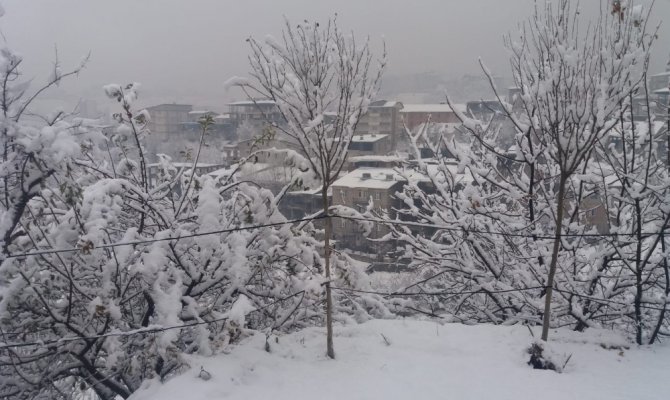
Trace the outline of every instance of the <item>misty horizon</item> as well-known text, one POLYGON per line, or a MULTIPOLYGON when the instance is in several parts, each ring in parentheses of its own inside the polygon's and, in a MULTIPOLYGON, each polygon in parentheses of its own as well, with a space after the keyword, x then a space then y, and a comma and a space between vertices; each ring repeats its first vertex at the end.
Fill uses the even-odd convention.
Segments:
MULTIPOLYGON (((223 2, 204 0, 192 2, 147 0, 134 2, 127 0, 105 3, 70 0, 55 2, 44 0, 27 1, 7 0, 2 3, 7 15, 2 20, 2 33, 7 43, 24 56, 24 76, 40 82, 48 77, 57 51, 61 67, 64 71, 77 64, 90 52, 90 61, 77 79, 69 80, 46 95, 60 106, 72 107, 84 99, 104 113, 109 108, 101 88, 108 83, 141 82, 140 102, 146 106, 162 103, 184 103, 225 113, 227 102, 243 99, 243 95, 225 90, 223 83, 232 76, 245 76, 248 70, 246 38, 280 34, 286 17, 294 24, 306 19, 323 21, 337 14, 339 28, 352 31, 359 41, 368 37, 376 54, 380 54, 381 44, 385 42, 388 52, 388 65, 379 95, 396 93, 387 89, 395 83, 425 79, 434 84, 450 80, 454 82, 465 76, 483 76, 477 61, 480 57, 496 76, 509 77, 506 49, 503 44, 503 35, 514 32, 519 24, 529 18, 533 10, 534 0, 516 0, 502 3, 491 0, 468 2, 427 0, 410 4, 400 1, 356 3, 350 0, 341 1, 336 4, 318 4, 304 0, 290 0, 278 2, 255 0, 231 7, 223 2)), ((670 48, 670 27, 661 23, 650 70, 652 74, 665 68, 670 48)), ((670 0, 656 1, 650 23, 654 25, 670 14, 670 0)), ((597 1, 585 6, 581 6, 587 19, 597 16, 597 1)))

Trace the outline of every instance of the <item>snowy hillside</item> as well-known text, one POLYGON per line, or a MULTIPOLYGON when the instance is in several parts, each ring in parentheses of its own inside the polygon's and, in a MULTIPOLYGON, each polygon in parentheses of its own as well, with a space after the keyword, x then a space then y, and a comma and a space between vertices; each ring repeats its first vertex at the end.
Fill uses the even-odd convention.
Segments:
POLYGON ((163 384, 153 382, 133 396, 131 400, 296 399, 500 399, 562 399, 665 399, 670 391, 667 374, 670 369, 670 346, 620 348, 629 344, 610 333, 593 330, 582 334, 564 330, 552 332, 555 352, 572 356, 562 374, 543 370, 534 370, 524 364, 529 357, 523 352, 532 340, 528 328, 521 326, 504 327, 488 325, 470 326, 410 320, 375 320, 364 324, 337 328, 335 341, 337 360, 328 360, 324 355, 324 334, 320 329, 312 328, 271 340, 271 353, 264 352, 265 336, 260 334, 251 337, 229 353, 209 358, 192 358, 190 371, 163 384), (207 382, 197 377, 201 366, 212 375, 207 382))

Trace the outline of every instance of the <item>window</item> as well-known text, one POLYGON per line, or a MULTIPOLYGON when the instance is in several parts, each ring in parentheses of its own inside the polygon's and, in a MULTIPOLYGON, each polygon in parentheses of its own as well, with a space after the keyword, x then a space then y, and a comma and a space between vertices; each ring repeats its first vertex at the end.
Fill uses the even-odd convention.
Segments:
POLYGON ((381 192, 375 192, 375 199, 377 200, 381 200, 381 192))

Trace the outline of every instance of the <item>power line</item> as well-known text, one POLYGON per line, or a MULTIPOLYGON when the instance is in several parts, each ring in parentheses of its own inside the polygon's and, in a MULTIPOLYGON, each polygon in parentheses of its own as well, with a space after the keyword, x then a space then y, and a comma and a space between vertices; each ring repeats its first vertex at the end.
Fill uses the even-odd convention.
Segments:
MULTIPOLYGON (((128 246, 167 241, 184 239, 219 234, 273 227, 328 218, 330 216, 324 215, 319 215, 311 217, 284 221, 273 223, 224 229, 201 232, 173 237, 173 236, 161 238, 146 239, 134 241, 112 243, 97 245, 85 251, 90 251, 96 249, 111 248, 123 246, 128 246)), ((84 248, 76 247, 77 248, 57 249, 52 249, 42 250, 17 254, 11 254, 4 257, 4 259, 20 258, 32 256, 73 252, 84 251, 84 248)), ((3 256, 0 256, 1 261, 3 256)))
MULTIPOLYGON (((124 242, 113 243, 97 245, 85 251, 90 251, 96 249, 120 247, 183 239, 227 233, 273 227, 296 223, 313 221, 328 218, 337 218, 356 221, 369 222, 390 225, 408 226, 425 228, 438 229, 458 232, 484 234, 507 237, 515 237, 554 240, 557 236, 552 236, 522 233, 496 232, 487 231, 458 227, 417 222, 396 220, 387 220, 376 218, 320 214, 320 215, 297 219, 273 223, 216 230, 183 235, 124 242)), ((84 248, 76 247, 78 248, 56 249, 51 249, 41 250, 17 254, 11 254, 4 257, 5 259, 20 258, 31 256, 66 253, 71 252, 84 251, 84 248)), ((633 233, 574 234, 564 233, 561 237, 613 237, 626 236, 624 237, 637 236, 633 233)), ((643 234, 643 238, 653 237, 657 234, 643 234)), ((0 260, 3 259, 0 254, 0 260)))
POLYGON ((349 288, 331 287, 334 290, 346 291, 358 293, 372 294, 390 297, 400 297, 409 296, 411 297, 449 295, 478 294, 478 293, 497 294, 516 292, 545 289, 548 288, 545 286, 535 286, 537 287, 532 287, 513 289, 489 290, 482 288, 477 290, 463 291, 450 291, 428 292, 381 292, 349 288))
MULTIPOLYGON (((67 337, 45 341, 39 341, 4 344, 0 345, 0 350, 10 348, 17 348, 35 346, 47 346, 53 344, 61 344, 74 341, 100 339, 110 337, 120 337, 151 333, 155 333, 213 323, 229 320, 228 316, 217 319, 170 326, 151 326, 130 331, 120 332, 112 332, 98 335, 88 336, 67 337)), ((423 292, 412 292, 408 293, 400 292, 383 292, 351 288, 331 287, 334 290, 356 293, 371 294, 387 297, 408 297, 459 295, 478 294, 499 294, 521 292, 535 290, 543 290, 549 288, 546 286, 536 286, 526 288, 491 290, 482 288, 477 290, 455 291, 423 292)), ((601 299, 577 293, 562 289, 554 288, 554 290, 560 293, 568 294, 606 305, 615 304, 625 306, 631 306, 632 304, 605 299, 601 299)), ((280 302, 304 293, 304 290, 292 294, 267 305, 254 310, 254 312, 259 311, 272 306, 280 302)), ((668 310, 667 308, 655 307, 641 304, 640 308, 662 311, 668 310)), ((27 332, 29 334, 36 332, 27 332)))
POLYGON ((104 334, 89 336, 66 337, 45 341, 39 341, 17 343, 5 344, 0 345, 0 349, 11 348, 16 348, 32 346, 44 346, 52 344, 60 344, 80 340, 90 340, 111 337, 117 337, 130 336, 139 334, 156 333, 176 329, 180 329, 200 325, 224 321, 228 319, 228 317, 207 321, 200 321, 186 324, 170 326, 151 326, 130 331, 118 332, 112 332, 104 334))
MULTIPOLYGON (((408 221, 392 220, 386 220, 378 218, 320 214, 315 216, 272 223, 224 229, 195 233, 173 237, 156 238, 125 242, 112 243, 99 245, 89 250, 104 248, 110 248, 160 242, 257 229, 318 220, 328 218, 339 218, 349 220, 395 225, 399 225, 448 230, 469 233, 475 233, 496 235, 512 237, 522 237, 540 239, 555 239, 555 236, 547 236, 527 234, 485 231, 408 221)), ((165 327, 149 327, 131 331, 110 333, 92 336, 67 337, 48 341, 39 341, 0 345, 0 349, 29 346, 54 344, 79 340, 96 339, 115 336, 127 336, 139 334, 153 333, 213 323, 226 320, 226 318, 212 320, 165 327)), ((388 297, 430 296, 462 295, 483 293, 487 294, 498 294, 548 289, 545 285, 515 289, 489 290, 483 288, 469 291, 412 292, 411 293, 395 292, 389 293, 365 290, 333 287, 335 290, 378 295, 388 297)), ((51 254, 83 251, 83 248, 69 248, 67 249, 54 249, 7 255, 5 259, 51 254)), ((618 302, 614 300, 601 299, 561 289, 554 288, 555 291, 607 305, 614 304, 630 307, 631 303, 618 302)), ((635 234, 616 234, 561 234, 565 237, 604 237, 631 236, 635 234)), ((662 311, 667 309, 641 304, 640 308, 662 311)), ((302 293, 299 292, 277 301, 282 301, 302 293)), ((255 310, 257 311, 275 304, 276 302, 255 310)))
MULTIPOLYGON (((475 294, 499 294, 528 291, 533 290, 544 290, 549 288, 546 286, 537 286, 533 287, 513 289, 490 290, 482 288, 477 290, 463 291, 449 291, 427 292, 382 292, 349 288, 330 287, 334 290, 356 293, 371 294, 387 297, 395 297, 448 296, 475 294)), ((625 306, 630 306, 633 304, 607 299, 603 299, 581 294, 566 290, 557 288, 553 288, 554 291, 561 293, 573 295, 577 297, 606 305, 615 304, 625 306)), ((668 310, 668 307, 657 307, 641 304, 640 308, 662 311, 668 310)))
MULTIPOLYGON (((556 239, 556 235, 542 235, 526 233, 520 233, 500 232, 479 230, 467 228, 451 226, 408 221, 397 220, 386 220, 379 218, 360 217, 339 215, 332 215, 332 217, 350 220, 379 223, 380 224, 406 226, 437 229, 467 233, 472 233, 485 234, 508 237, 516 237, 540 239, 556 239)), ((602 237, 627 237, 636 236, 636 233, 614 233, 578 234, 562 233, 560 237, 591 237, 595 238, 602 237)), ((643 238, 653 237, 658 234, 642 234, 643 238)), ((662 233, 666 233, 664 230, 662 233)))
MULTIPOLYGON (((74 341, 100 339, 110 337, 118 337, 131 336, 140 334, 155 333, 177 329, 181 329, 201 325, 209 324, 226 321, 230 317, 224 317, 205 321, 198 321, 179 325, 165 326, 150 326, 129 331, 117 332, 112 332, 104 334, 88 336, 65 337, 46 341, 39 341, 4 344, 0 344, 0 350, 8 348, 17 348, 33 346, 44 346, 54 344, 60 344, 74 341)), ((255 309, 250 312, 257 312, 273 306, 278 303, 303 294, 306 290, 302 290, 284 297, 264 306, 255 309)), ((26 334, 32 334, 46 330, 46 329, 30 332, 26 332, 26 334)))

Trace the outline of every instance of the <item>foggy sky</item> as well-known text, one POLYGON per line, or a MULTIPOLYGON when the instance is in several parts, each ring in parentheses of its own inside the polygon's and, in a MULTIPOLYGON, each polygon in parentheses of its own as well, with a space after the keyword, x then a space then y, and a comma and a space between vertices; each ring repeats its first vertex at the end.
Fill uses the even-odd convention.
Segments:
MULTIPOLYGON (((90 51, 92 60, 77 80, 71 80, 51 95, 70 99, 91 98, 103 103, 101 86, 107 83, 142 82, 143 105, 161 102, 181 102, 212 106, 221 111, 234 94, 224 92, 223 81, 234 75, 245 75, 247 68, 245 37, 262 37, 268 34, 279 35, 284 15, 295 22, 305 19, 323 20, 337 12, 340 26, 354 31, 357 37, 369 36, 374 46, 385 40, 389 53, 388 76, 433 71, 451 77, 478 73, 477 58, 481 56, 496 75, 509 75, 501 35, 511 31, 532 13, 533 0, 329 0, 100 0, 0 0, 7 13, 0 20, 0 28, 10 47, 25 57, 24 74, 40 82, 48 76, 56 45, 63 69, 75 64, 90 51)), ((670 52, 670 0, 656 0, 654 18, 667 20, 661 27, 651 71, 653 73, 664 69, 670 52)), ((585 13, 592 16, 597 7, 598 0, 582 0, 585 13)))

